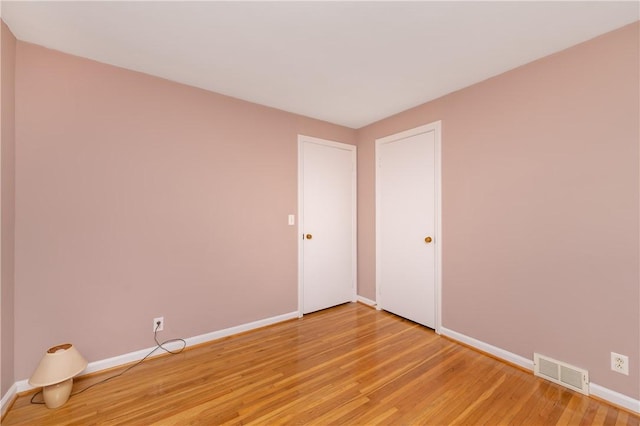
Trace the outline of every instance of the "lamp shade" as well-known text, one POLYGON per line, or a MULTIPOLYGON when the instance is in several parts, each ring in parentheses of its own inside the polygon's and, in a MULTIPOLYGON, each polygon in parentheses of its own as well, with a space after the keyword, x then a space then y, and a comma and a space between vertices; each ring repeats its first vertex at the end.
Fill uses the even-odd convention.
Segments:
POLYGON ((29 380, 29 383, 34 386, 46 386, 62 382, 73 377, 78 374, 86 368, 88 363, 72 344, 66 343, 49 348, 41 360, 35 371, 29 380))

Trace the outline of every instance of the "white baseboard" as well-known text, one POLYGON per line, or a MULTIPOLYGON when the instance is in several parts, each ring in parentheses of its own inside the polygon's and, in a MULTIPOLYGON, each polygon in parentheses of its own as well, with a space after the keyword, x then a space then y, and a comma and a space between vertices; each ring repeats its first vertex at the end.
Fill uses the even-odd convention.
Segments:
MULTIPOLYGON (((513 353, 446 328, 442 326, 441 334, 459 342, 463 343, 528 370, 533 371, 534 367, 533 361, 513 353)), ((627 409, 633 412, 640 414, 640 401, 628 396, 593 383, 589 383, 589 390, 590 394, 608 402, 627 409)))
POLYGON ((450 338, 478 349, 482 351, 531 371, 533 371, 534 366, 533 361, 520 356, 500 348, 478 340, 441 326, 441 334, 450 338))
POLYGON ((607 401, 636 413, 640 414, 640 401, 632 398, 628 396, 603 387, 594 383, 589 383, 589 390, 590 394, 599 398, 607 401))
POLYGON ((191 346, 218 339, 251 330, 263 327, 285 321, 298 318, 298 311, 295 311, 277 316, 229 328, 185 339, 187 342, 187 346, 191 346))
MULTIPOLYGON (((531 371, 533 371, 533 361, 497 347, 441 326, 441 334, 455 340, 531 371)), ((281 315, 185 339, 187 346, 192 346, 288 320, 298 318, 298 311, 281 315)), ((635 399, 591 382, 588 389, 592 395, 633 412, 640 414, 640 400, 635 399)), ((126 354, 90 363, 82 374, 86 374, 120 366, 132 362, 138 361, 155 348, 151 347, 126 354)), ((14 397, 17 393, 27 391, 33 388, 26 379, 15 382, 0 400, 0 415, 4 415, 14 397)), ((358 295, 358 301, 371 306, 376 306, 376 302, 358 295)), ((181 345, 178 341, 165 345, 168 349, 173 350, 179 349, 181 345)), ((159 356, 163 351, 156 351, 159 356)))
POLYGON ((377 303, 377 302, 359 295, 357 297, 357 301, 364 304, 372 307, 376 307, 377 303))
MULTIPOLYGON (((225 337, 292 319, 299 317, 297 311, 249 323, 184 339, 188 347, 215 340, 225 337)), ((156 348, 155 352, 151 357, 160 355, 165 352, 155 346, 133 352, 89 363, 87 367, 81 374, 87 374, 112 368, 140 360, 156 348)), ((12 388, 16 388, 13 394, 34 389, 26 379, 16 382, 12 388)), ((162 346, 172 351, 180 349, 183 343, 177 342, 172 342, 162 346)))
POLYGON ((17 392, 17 385, 14 383, 0 400, 0 417, 4 416, 17 392))

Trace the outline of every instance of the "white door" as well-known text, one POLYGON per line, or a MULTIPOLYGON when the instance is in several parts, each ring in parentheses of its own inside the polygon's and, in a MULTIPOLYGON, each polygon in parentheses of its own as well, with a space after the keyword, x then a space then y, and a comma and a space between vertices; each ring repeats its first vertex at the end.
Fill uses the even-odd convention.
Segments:
POLYGON ((301 315, 356 300, 356 150, 355 146, 299 135, 298 145, 299 154, 299 310, 301 315))
POLYGON ((439 247, 441 243, 439 228, 439 189, 440 121, 432 124, 376 140, 376 278, 378 307, 434 329, 439 329, 439 247))

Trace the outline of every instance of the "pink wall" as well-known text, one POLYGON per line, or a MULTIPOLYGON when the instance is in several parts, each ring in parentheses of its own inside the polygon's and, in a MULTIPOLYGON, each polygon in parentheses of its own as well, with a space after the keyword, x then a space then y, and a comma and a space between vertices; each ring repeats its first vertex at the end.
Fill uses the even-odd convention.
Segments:
POLYGON ((163 315, 166 323, 162 337, 189 337, 297 310, 297 248, 296 227, 287 225, 287 215, 297 211, 297 133, 355 144, 355 131, 141 74, 19 42, 17 46, 16 115, 17 130, 16 271, 16 378, 28 378, 47 346, 71 340, 90 362, 152 346, 152 318, 163 315))
POLYGON ((1 108, 0 112, 1 172, 1 285, 0 301, 1 305, 0 322, 0 396, 4 396, 15 381, 14 370, 14 243, 15 173, 15 111, 14 106, 15 84, 14 85, 16 39, 5 24, 0 20, 0 41, 1 45, 0 54, 0 96, 1 108))
POLYGON ((640 400, 640 375, 639 178, 639 27, 636 23, 358 130, 359 170, 359 294, 375 299, 374 139, 442 119, 443 203, 443 326, 532 360, 534 350, 589 370, 593 382, 640 400), (630 356, 630 377, 609 371, 610 351, 630 356))

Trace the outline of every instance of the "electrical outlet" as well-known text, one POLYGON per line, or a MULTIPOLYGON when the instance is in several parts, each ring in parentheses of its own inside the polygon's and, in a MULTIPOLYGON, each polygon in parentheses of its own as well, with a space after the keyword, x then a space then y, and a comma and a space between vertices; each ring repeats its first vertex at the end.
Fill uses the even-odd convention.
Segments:
POLYGON ((163 331, 164 327, 164 317, 157 317, 153 319, 153 330, 154 332, 158 331, 163 331))
POLYGON ((622 374, 629 375, 629 361, 628 356, 622 355, 611 351, 611 370, 622 374))

